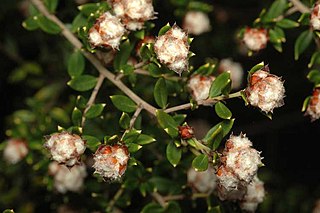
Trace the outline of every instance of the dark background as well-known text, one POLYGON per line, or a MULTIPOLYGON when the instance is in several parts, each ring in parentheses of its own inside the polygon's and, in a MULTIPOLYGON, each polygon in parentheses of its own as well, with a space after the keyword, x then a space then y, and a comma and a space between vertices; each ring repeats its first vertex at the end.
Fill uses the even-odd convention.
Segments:
MULTIPOLYGON (((231 57, 243 65, 244 70, 248 70, 254 65, 262 61, 269 64, 271 72, 281 77, 285 82, 286 94, 284 106, 274 110, 273 120, 269 120, 256 109, 244 106, 242 100, 238 99, 229 100, 228 105, 236 119, 233 131, 236 135, 243 131, 253 141, 255 149, 263 151, 265 167, 259 170, 267 182, 266 187, 270 193, 276 194, 273 199, 279 198, 293 206, 299 204, 312 206, 315 199, 320 196, 320 172, 319 157, 320 127, 319 121, 311 122, 301 111, 302 104, 305 97, 311 94, 313 85, 305 78, 308 71, 307 65, 315 47, 310 47, 303 55, 299 61, 294 61, 293 54, 294 41, 301 31, 296 29, 286 30, 287 41, 283 47, 283 53, 279 53, 269 44, 267 48, 252 57, 248 57, 239 53, 234 33, 242 26, 250 25, 259 14, 262 8, 270 5, 271 1, 239 0, 213 0, 214 10, 210 15, 213 31, 197 37, 192 44, 192 49, 197 55, 193 61, 196 66, 203 63, 205 57, 214 57, 220 59, 227 57, 231 57)), ((21 1, 6 0, 1 2, 0 13, 0 95, 1 99, 0 108, 1 117, 0 122, 0 141, 5 139, 6 117, 16 110, 25 107, 24 99, 36 91, 24 83, 12 84, 7 81, 8 74, 23 61, 40 61, 45 68, 49 78, 61 70, 57 70, 64 64, 59 64, 52 68, 48 66, 51 62, 59 63, 60 57, 49 54, 62 47, 57 42, 62 38, 58 36, 48 36, 41 32, 29 32, 22 28, 21 23, 24 19, 21 1), (9 51, 5 46, 12 40, 17 51, 9 51)), ((157 30, 168 22, 181 24, 181 20, 173 17, 173 9, 169 1, 156 1, 155 9, 159 12, 159 19, 155 20, 157 30)), ((204 118, 212 125, 219 121, 213 110, 209 108, 203 108, 193 111, 190 118, 204 118)), ((70 21, 76 12, 67 8, 75 8, 73 1, 61 2, 59 8, 62 12, 58 14, 62 19, 70 21)), ((293 19, 297 20, 298 15, 293 15, 293 19)))

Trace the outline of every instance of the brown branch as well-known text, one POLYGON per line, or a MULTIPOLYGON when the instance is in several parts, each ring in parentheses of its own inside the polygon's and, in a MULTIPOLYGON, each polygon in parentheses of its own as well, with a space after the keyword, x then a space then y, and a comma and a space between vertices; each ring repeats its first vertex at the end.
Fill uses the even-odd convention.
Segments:
MULTIPOLYGON (((104 67, 101 63, 95 56, 90 53, 86 52, 83 52, 83 54, 93 65, 96 69, 116 86, 123 92, 133 100, 136 104, 140 105, 151 114, 155 115, 156 111, 156 108, 152 106, 143 100, 125 85, 120 79, 116 79, 116 76, 104 67)), ((64 37, 76 48, 80 50, 81 50, 82 46, 82 44, 74 34, 59 20, 56 16, 49 13, 49 12, 41 0, 31 0, 31 1, 38 10, 46 17, 55 23, 61 28, 62 32, 61 32, 64 37)))
POLYGON ((105 78, 105 76, 101 74, 100 74, 96 85, 92 92, 92 93, 89 99, 85 109, 83 113, 81 125, 83 128, 86 119, 85 115, 94 103, 97 95, 103 82, 105 78))
POLYGON ((154 199, 163 207, 166 207, 166 203, 163 197, 162 198, 162 194, 161 196, 158 192, 154 192, 151 194, 154 199))
POLYGON ((129 130, 131 130, 133 127, 135 123, 135 122, 142 110, 143 109, 141 105, 139 105, 131 119, 130 122, 129 126, 129 130))
POLYGON ((296 0, 290 0, 294 6, 295 7, 302 13, 310 13, 311 11, 311 9, 306 6, 302 3, 300 2, 302 1, 296 0))

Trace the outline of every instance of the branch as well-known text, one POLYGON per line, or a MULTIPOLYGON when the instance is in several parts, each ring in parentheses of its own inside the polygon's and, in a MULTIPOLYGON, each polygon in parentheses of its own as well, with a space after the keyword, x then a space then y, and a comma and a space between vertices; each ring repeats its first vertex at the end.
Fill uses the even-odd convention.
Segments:
POLYGON ((109 203, 108 207, 107 208, 107 212, 114 212, 112 211, 115 204, 120 197, 123 193, 124 192, 124 188, 122 185, 120 188, 116 193, 113 198, 109 203))
POLYGON ((154 199, 163 207, 166 207, 166 203, 164 199, 165 198, 161 196, 163 195, 161 195, 157 192, 154 192, 151 194, 154 199))
POLYGON ((307 7, 302 3, 300 2, 302 1, 296 0, 290 0, 294 6, 295 7, 302 13, 310 13, 311 11, 311 9, 307 7))
POLYGON ((142 106, 140 105, 139 105, 131 119, 130 122, 129 126, 129 130, 131 130, 133 127, 135 123, 135 122, 142 110, 142 106))
POLYGON ((97 95, 103 82, 105 78, 105 76, 101 74, 100 74, 96 85, 92 92, 92 93, 89 99, 85 109, 83 113, 81 125, 83 128, 86 119, 85 115, 91 107, 95 101, 97 95))
MULTIPOLYGON (((152 106, 143 100, 125 85, 120 79, 116 79, 116 76, 104 67, 101 63, 95 56, 90 53, 83 51, 83 55, 87 58, 98 71, 109 80, 116 86, 124 93, 133 100, 136 104, 141 105, 143 109, 147 110, 150 113, 154 115, 156 114, 156 108, 152 106)), ((76 48, 80 50, 81 50, 82 46, 82 44, 74 34, 59 20, 56 16, 49 13, 49 12, 41 0, 31 0, 32 4, 46 17, 55 23, 61 28, 62 32, 61 32, 64 37, 76 48)))

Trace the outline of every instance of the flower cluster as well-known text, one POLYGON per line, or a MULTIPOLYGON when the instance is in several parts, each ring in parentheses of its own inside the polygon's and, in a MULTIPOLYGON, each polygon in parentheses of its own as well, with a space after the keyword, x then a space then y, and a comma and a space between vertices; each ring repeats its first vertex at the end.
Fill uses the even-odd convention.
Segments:
POLYGON ((89 31, 89 41, 93 47, 110 47, 114 49, 118 49, 120 44, 120 41, 125 32, 125 29, 123 25, 119 19, 111 14, 110 12, 105 12, 107 13, 102 14, 96 21, 92 28, 89 31))
POLYGON ((27 144, 24 140, 18 139, 10 139, 5 146, 3 156, 5 161, 11 164, 15 164, 17 163, 25 157, 28 153, 28 149, 27 144))
POLYGON ((191 187, 191 188, 197 192, 202 193, 210 193, 215 190, 217 184, 216 181, 217 179, 214 168, 210 167, 207 167, 209 168, 205 171, 201 172, 197 171, 193 168, 190 168, 187 173, 187 179, 188 183, 191 187))
POLYGON ((305 114, 310 116, 312 121, 314 121, 320 118, 320 88, 315 88, 311 97, 305 114))
POLYGON ((211 29, 210 22, 208 15, 202 12, 198 11, 190 11, 186 13, 186 14, 183 21, 183 29, 187 30, 189 34, 198 35, 207 32, 211 29))
POLYGON ((192 127, 187 125, 183 125, 185 126, 178 126, 179 134, 181 139, 186 140, 190 139, 194 137, 194 131, 192 127))
POLYGON ((144 22, 155 18, 155 14, 154 9, 152 4, 152 0, 108 0, 109 4, 111 5, 116 16, 120 18, 127 29, 133 31, 142 29, 144 22))
POLYGON ((111 146, 107 145, 101 145, 97 150, 95 154, 94 155, 94 163, 93 167, 95 168, 95 173, 96 173, 107 179, 116 180, 122 177, 126 170, 128 161, 129 159, 129 153, 127 147, 123 145, 115 145, 111 146))
POLYGON ((318 3, 316 3, 313 8, 311 13, 310 22, 311 27, 315 30, 320 30, 320 4, 318 3))
POLYGON ((250 76, 249 81, 248 87, 246 89, 246 96, 249 103, 251 105, 259 108, 263 111, 267 113, 271 112, 272 114, 274 108, 281 107, 284 103, 283 99, 285 95, 285 89, 283 83, 279 77, 275 75, 269 74, 269 69, 266 65, 264 68, 255 72, 250 76))
POLYGON ((83 185, 84 179, 87 175, 86 168, 83 164, 79 165, 76 165, 71 168, 67 168, 66 166, 59 164, 56 162, 51 162, 48 169, 49 174, 54 176, 54 186, 57 191, 61 193, 66 193, 67 191, 78 192, 80 191, 83 185))
POLYGON ((212 83, 215 79, 215 77, 213 76, 206 76, 198 75, 194 75, 192 76, 191 76, 187 84, 187 86, 192 96, 195 101, 206 100, 209 96, 210 88, 212 83))
POLYGON ((226 144, 221 159, 221 164, 217 171, 218 185, 218 194, 221 200, 239 200, 243 197, 246 192, 247 187, 257 173, 259 166, 262 165, 260 154, 261 153, 251 147, 252 143, 245 135, 241 134, 238 136, 231 135, 226 144))
POLYGON ((49 137, 47 141, 45 142, 44 147, 49 150, 53 160, 57 161, 58 163, 62 163, 66 165, 67 166, 73 166, 79 162, 79 158, 84 152, 86 148, 84 139, 83 141, 80 136, 66 132, 61 132, 63 133, 55 133, 49 137))
POLYGON ((249 50, 256 51, 258 51, 265 48, 267 44, 268 40, 268 33, 266 29, 262 29, 252 28, 247 27, 244 33, 243 37, 243 41, 246 46, 249 50))
POLYGON ((241 85, 243 78, 243 69, 240 63, 235 62, 231 59, 229 58, 225 58, 220 61, 218 69, 220 73, 223 72, 229 71, 230 72, 230 76, 232 83, 232 88, 234 89, 238 89, 241 85))
POLYGON ((170 69, 174 71, 180 75, 183 71, 188 71, 188 58, 189 50, 188 37, 187 33, 180 28, 176 25, 175 25, 163 35, 159 36, 156 40, 154 45, 154 49, 158 59, 170 69))
POLYGON ((246 193, 243 198, 240 202, 240 208, 248 212, 255 212, 257 208, 259 203, 263 202, 265 195, 264 183, 256 176, 255 176, 251 183, 247 186, 246 193))

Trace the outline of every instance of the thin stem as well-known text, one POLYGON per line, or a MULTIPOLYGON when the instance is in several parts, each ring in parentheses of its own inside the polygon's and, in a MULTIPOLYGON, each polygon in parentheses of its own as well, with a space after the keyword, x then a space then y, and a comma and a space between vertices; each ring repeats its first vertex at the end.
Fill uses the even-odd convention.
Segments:
POLYGON ((305 6, 301 1, 297 0, 289 0, 293 3, 294 7, 295 7, 302 13, 310 13, 311 11, 311 9, 305 6))
POLYGON ((92 92, 85 109, 83 113, 81 125, 83 128, 86 119, 85 115, 94 103, 96 99, 96 97, 100 89, 105 78, 105 76, 101 74, 100 74, 98 78, 97 83, 95 87, 92 92))
POLYGON ((186 196, 182 194, 178 195, 170 195, 163 197, 164 202, 165 201, 178 200, 182 200, 186 198, 186 196))
POLYGON ((136 110, 130 121, 129 128, 130 131, 133 127, 135 123, 135 122, 142 110, 143 109, 141 105, 139 105, 136 110))
POLYGON ((116 193, 113 198, 109 203, 108 207, 107 208, 107 212, 112 212, 114 206, 118 199, 120 198, 124 191, 124 187, 122 185, 120 188, 116 193))
MULTIPOLYGON (((142 107, 150 113, 154 115, 156 114, 156 108, 152 106, 143 100, 125 85, 120 79, 116 79, 116 76, 104 67, 101 63, 95 56, 90 53, 83 51, 83 55, 89 60, 96 69, 116 86, 123 92, 128 96, 137 104, 141 104, 142 107)), ((38 10, 46 17, 55 23, 61 28, 62 32, 61 32, 64 37, 76 48, 80 50, 81 50, 82 46, 82 44, 72 32, 54 15, 50 14, 49 12, 41 0, 31 0, 31 1, 38 10)))
POLYGON ((166 207, 166 203, 163 196, 161 195, 157 192, 154 192, 151 194, 154 199, 163 207, 166 207))
POLYGON ((212 150, 211 149, 200 142, 195 138, 193 140, 195 143, 197 149, 201 151, 203 151, 207 153, 208 153, 212 150))

